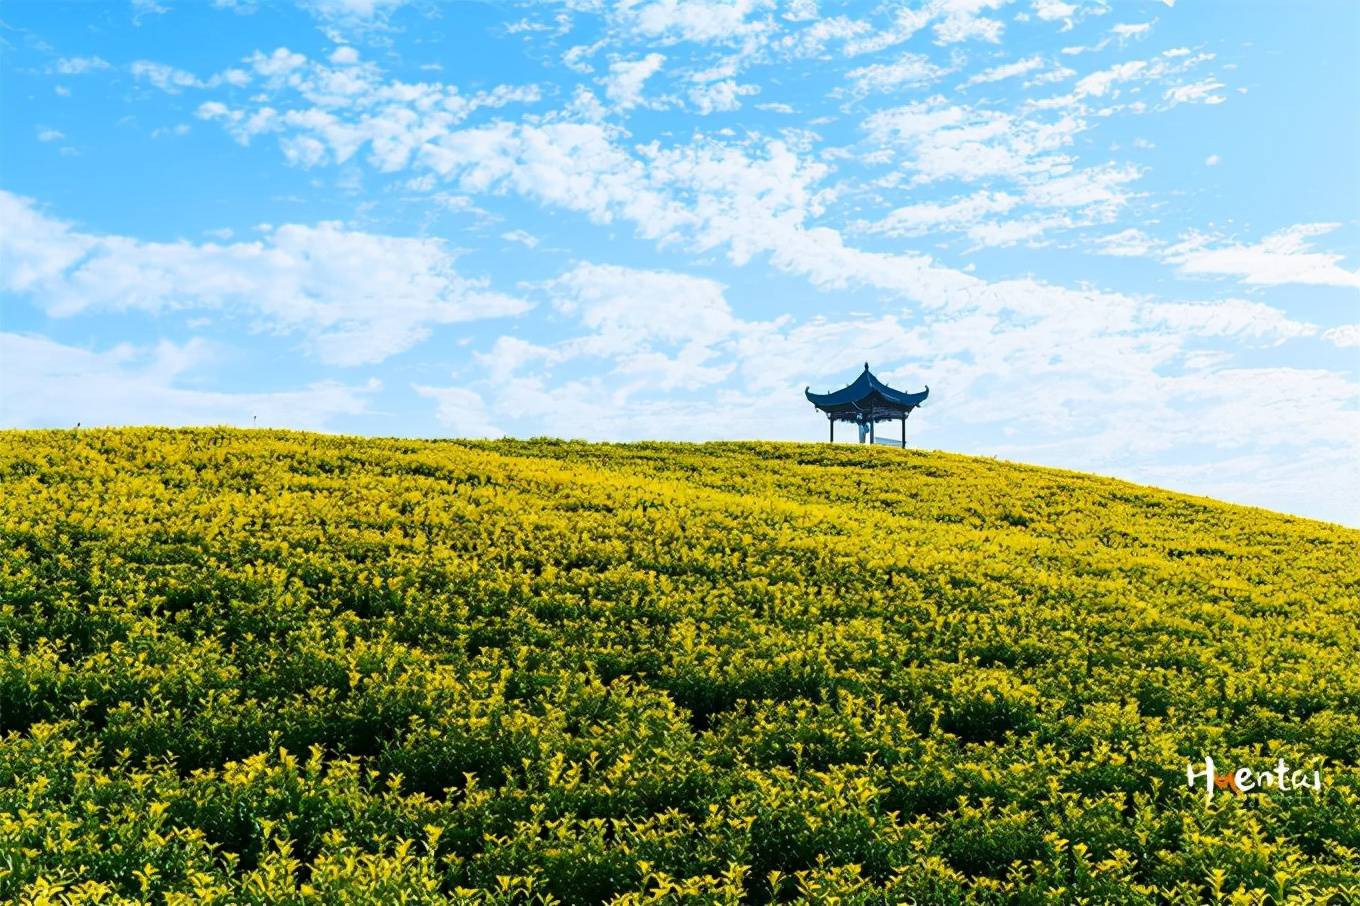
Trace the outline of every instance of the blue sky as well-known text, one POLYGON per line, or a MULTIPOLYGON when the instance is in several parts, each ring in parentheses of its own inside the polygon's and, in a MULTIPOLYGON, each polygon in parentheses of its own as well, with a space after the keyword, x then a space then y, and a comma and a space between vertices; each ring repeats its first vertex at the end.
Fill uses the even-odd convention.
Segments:
POLYGON ((791 0, 475 3, 394 0, 10 2, 0 5, 3 103, 0 107, 0 425, 253 423, 377 435, 822 440, 826 426, 801 393, 848 383, 868 359, 883 380, 932 395, 908 425, 913 445, 1085 470, 1360 525, 1360 5, 1348 2, 1291 4, 962 0, 861 4, 791 0))

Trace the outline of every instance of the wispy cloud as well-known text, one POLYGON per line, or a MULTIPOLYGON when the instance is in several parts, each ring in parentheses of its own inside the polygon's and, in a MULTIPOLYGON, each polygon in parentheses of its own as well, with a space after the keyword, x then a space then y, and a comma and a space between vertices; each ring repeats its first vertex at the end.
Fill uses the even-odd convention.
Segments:
POLYGON ((111 69, 111 64, 99 56, 89 56, 87 57, 64 57, 57 60, 52 66, 52 71, 65 75, 78 75, 111 69))
POLYGON ((1044 67, 1045 63, 1041 56, 1035 55, 1020 60, 986 69, 968 78, 960 87, 965 88, 978 84, 991 83, 1024 75, 1044 67))
POLYGON ((1360 270, 1348 269, 1342 265, 1344 255, 1313 250, 1311 240, 1332 232, 1341 225, 1336 223, 1297 224, 1270 234, 1255 243, 1235 242, 1194 233, 1164 251, 1164 260, 1175 265, 1182 274, 1236 277, 1241 283, 1262 286, 1296 284, 1360 288, 1360 270))
POLYGON ((854 69, 847 73, 847 77, 855 90, 861 93, 891 91, 904 86, 922 86, 932 84, 950 71, 946 68, 935 65, 924 54, 906 53, 890 63, 875 64, 854 69))

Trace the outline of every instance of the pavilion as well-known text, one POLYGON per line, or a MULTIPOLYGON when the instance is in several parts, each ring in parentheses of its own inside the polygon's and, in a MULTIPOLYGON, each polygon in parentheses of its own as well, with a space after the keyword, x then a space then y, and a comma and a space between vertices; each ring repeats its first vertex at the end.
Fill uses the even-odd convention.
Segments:
POLYGON ((912 410, 923 403, 929 392, 928 386, 920 393, 906 393, 890 387, 880 381, 871 372, 866 361, 863 372, 849 385, 839 390, 824 394, 811 393, 810 388, 805 389, 805 396, 820 411, 827 415, 830 428, 830 441, 834 442, 834 426, 837 421, 850 422, 858 425, 861 444, 867 438, 869 443, 882 442, 875 439, 874 426, 879 421, 901 420, 901 447, 906 447, 906 421, 912 410))

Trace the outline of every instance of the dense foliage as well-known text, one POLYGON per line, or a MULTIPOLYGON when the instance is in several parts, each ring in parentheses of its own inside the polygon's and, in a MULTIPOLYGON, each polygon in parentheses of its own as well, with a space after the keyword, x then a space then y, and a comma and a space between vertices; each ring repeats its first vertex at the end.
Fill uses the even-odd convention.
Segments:
POLYGON ((941 454, 853 446, 419 442, 212 429, 6 432, 0 445, 0 901, 221 903, 818 901, 951 903, 1344 902, 1360 893, 1360 532, 1088 476, 941 454), (1224 767, 1320 767, 1323 790, 1206 795, 1187 786, 1186 765, 1209 756, 1224 767))

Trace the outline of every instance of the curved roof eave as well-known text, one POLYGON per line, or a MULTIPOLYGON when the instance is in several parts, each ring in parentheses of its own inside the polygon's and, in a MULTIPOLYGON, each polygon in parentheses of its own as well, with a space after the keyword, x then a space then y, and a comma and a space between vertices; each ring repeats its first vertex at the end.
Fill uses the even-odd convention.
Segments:
POLYGON ((921 404, 927 398, 929 391, 928 385, 921 393, 909 393, 897 390, 881 382, 868 369, 864 370, 856 380, 846 387, 826 394, 814 394, 809 388, 805 389, 805 397, 818 408, 848 406, 863 401, 876 394, 888 403, 905 407, 914 407, 921 404))

